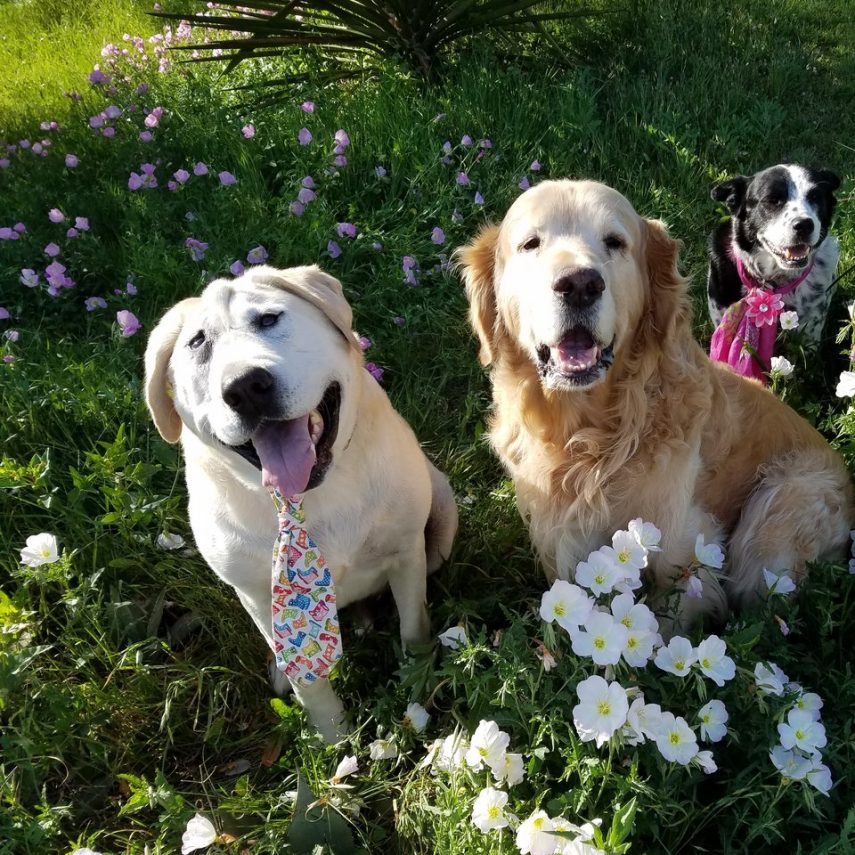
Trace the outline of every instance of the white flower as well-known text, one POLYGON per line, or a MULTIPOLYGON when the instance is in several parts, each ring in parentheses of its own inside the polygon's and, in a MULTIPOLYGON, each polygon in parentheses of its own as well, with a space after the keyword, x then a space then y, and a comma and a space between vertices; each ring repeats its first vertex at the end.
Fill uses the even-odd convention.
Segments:
POLYGON ((631 569, 639 571, 647 566, 647 549, 631 531, 617 531, 612 537, 612 545, 617 563, 625 570, 631 569))
MULTIPOLYGON (((797 311, 785 311, 780 313, 779 318, 780 325, 782 330, 791 330, 799 328, 799 317, 797 311)), ((772 357, 773 368, 774 370, 774 361, 776 357, 772 357)))
POLYGON ((506 752, 501 762, 491 768, 494 779, 499 783, 505 781, 509 787, 517 784, 523 781, 524 777, 523 759, 522 754, 506 752))
POLYGON ((355 755, 351 756, 346 756, 338 765, 331 779, 331 783, 337 784, 347 776, 356 772, 358 768, 358 763, 355 755))
POLYGON ((569 632, 575 629, 588 618, 593 608, 593 602, 590 598, 580 587, 564 580, 556 580, 548 591, 543 594, 540 609, 540 615, 543 620, 549 622, 557 621, 562 628, 569 632))
POLYGON ((658 633, 659 629, 658 621, 652 611, 644 603, 635 603, 632 593, 626 592, 618 595, 613 598, 610 605, 612 615, 629 630, 636 629, 644 630, 654 633, 658 633))
POLYGON ((813 717, 812 713, 806 710, 792 709, 788 714, 787 723, 782 723, 777 726, 781 744, 786 749, 798 748, 809 753, 825 746, 827 742, 824 725, 813 717))
POLYGON ((725 682, 735 678, 735 663, 731 658, 725 655, 726 643, 716 635, 711 635, 700 643, 697 649, 697 656, 699 668, 704 675, 708 677, 721 688, 725 682))
POLYGON ((763 695, 769 694, 780 696, 784 694, 784 686, 789 681, 787 676, 775 663, 769 662, 769 667, 763 663, 757 663, 754 670, 755 680, 757 687, 763 695))
POLYGON ((603 612, 594 612, 585 622, 583 626, 571 635, 572 648, 576 655, 590 657, 598 665, 616 664, 619 660, 626 644, 628 632, 625 626, 615 620, 611 614, 603 612))
POLYGON ((662 712, 655 738, 658 749, 665 759, 671 762, 676 762, 686 766, 698 754, 698 745, 693 731, 682 717, 676 717, 668 712, 662 712))
MULTIPOLYGON (((587 843, 594 837, 594 824, 586 823, 581 827, 576 826, 562 817, 552 818, 553 830, 557 832, 563 832, 574 833, 578 835, 575 839, 571 840, 555 836, 556 844, 554 851, 557 855, 605 855, 604 851, 587 843)), ((594 820, 597 824, 601 822, 594 820)))
POLYGON ((661 639, 657 634, 643 630, 629 630, 627 634, 625 643, 621 654, 623 658, 630 666, 638 668, 645 666, 653 654, 654 647, 661 639))
POLYGON ((72 855, 101 855, 101 853, 95 851, 87 847, 75 849, 72 853, 72 855))
POLYGON ((590 554, 587 562, 583 561, 578 563, 575 573, 576 582, 589 589, 597 596, 611 592, 618 581, 623 578, 622 568, 610 557, 605 555, 602 551, 598 550, 590 554))
POLYGON ((712 752, 707 750, 697 752, 692 761, 698 765, 705 774, 711 774, 717 771, 718 767, 713 758, 712 752))
POLYGON ((815 693, 801 691, 794 704, 794 708, 802 711, 809 712, 816 721, 821 718, 820 710, 824 705, 821 697, 815 693))
POLYGON ((574 724, 582 741, 595 740, 598 748, 608 740, 626 721, 629 706, 626 690, 616 681, 609 684, 600 676, 594 675, 579 683, 576 688, 580 703, 572 709, 574 724))
POLYGON ((439 770, 448 772, 456 770, 463 765, 468 746, 467 741, 460 732, 449 735, 442 740, 436 740, 431 747, 426 757, 422 762, 423 766, 432 765, 439 770))
POLYGON ((718 742, 726 736, 727 729, 725 725, 729 717, 725 706, 722 701, 714 699, 710 701, 699 710, 697 716, 701 720, 700 730, 702 740, 714 743, 718 742))
POLYGON ((552 855, 555 851, 557 838, 550 833, 555 827, 545 811, 539 810, 533 813, 519 825, 516 836, 516 843, 521 855, 552 855))
POLYGON ((843 371, 840 375, 839 382, 836 389, 836 397, 851 397, 855 392, 855 372, 851 371, 843 371))
POLYGON ((683 677, 689 673, 692 665, 697 661, 697 652, 685 637, 675 636, 670 641, 668 646, 659 647, 654 662, 659 668, 670 673, 683 677))
POLYGON ((629 533, 632 534, 640 545, 649 551, 660 551, 659 543, 661 539, 661 531, 652 523, 643 521, 641 518, 636 518, 628 524, 629 533))
POLYGON ((785 595, 793 592, 796 588, 795 583, 790 575, 785 572, 779 575, 771 572, 764 568, 763 571, 763 576, 770 593, 785 595))
POLYGON ((627 739, 627 744, 636 745, 644 742, 648 739, 654 739, 658 728, 662 712, 659 704, 646 704, 643 695, 634 699, 628 710, 626 724, 624 728, 624 734, 627 739))
POLYGON ((394 735, 388 739, 378 738, 369 745, 369 755, 371 760, 378 760, 393 759, 398 756, 398 751, 394 735))
POLYGON ((703 585, 701 580, 695 575, 691 574, 688 578, 686 585, 686 593, 689 598, 703 599, 703 585))
POLYGON ((787 377, 791 376, 794 370, 794 365, 784 357, 778 356, 773 356, 771 359, 771 375, 778 377, 787 377))
MULTIPOLYGON (((603 546, 589 557, 589 562, 594 554, 598 555, 611 562, 618 568, 618 579, 613 587, 619 591, 623 592, 637 589, 641 587, 641 569, 636 561, 628 560, 621 560, 631 554, 624 550, 619 554, 612 546, 603 546)), ((627 532, 622 532, 633 541, 636 550, 643 549, 637 545, 634 537, 629 536, 627 532)), ((644 561, 646 562, 646 552, 644 561)))
POLYGON ((204 848, 214 843, 218 835, 212 823, 205 817, 197 813, 193 818, 189 820, 182 836, 182 855, 188 855, 196 850, 204 848))
POLYGON ((20 551, 21 563, 31 567, 37 567, 47 564, 52 564, 59 560, 58 545, 56 537, 52 534, 44 532, 27 538, 25 548, 20 551))
POLYGON ((724 561, 724 554, 721 548, 715 543, 705 544, 703 534, 698 534, 695 544, 695 559, 702 565, 714 569, 721 569, 724 561))
POLYGON ((829 767, 821 762, 821 755, 817 752, 811 756, 811 766, 806 775, 807 782, 822 794, 827 796, 832 786, 832 779, 829 767))
POLYGON ((471 818, 472 823, 483 833, 493 829, 505 828, 508 824, 508 819, 503 812, 508 800, 508 794, 490 787, 486 787, 479 794, 474 803, 471 818))
POLYGON ((170 551, 179 549, 185 546, 185 540, 180 535, 167 532, 161 532, 156 539, 156 545, 161 549, 170 551))
POLYGON ((478 772, 485 762, 490 768, 502 767, 504 763, 504 758, 510 739, 508 734, 500 730, 494 721, 481 720, 471 740, 469 748, 465 756, 466 764, 478 772))
POLYGON ((465 630, 462 626, 458 625, 449 628, 439 635, 438 638, 442 646, 448 647, 452 650, 456 650, 463 646, 468 645, 468 639, 465 630))
POLYGON ((421 733, 425 728, 430 718, 430 715, 423 706, 417 703, 411 703, 407 706, 403 722, 404 725, 410 727, 415 733, 421 733))
POLYGON ((806 777, 811 768, 811 762, 809 758, 799 753, 786 749, 781 745, 776 745, 770 753, 770 758, 772 762, 785 778, 796 780, 800 780, 806 777))

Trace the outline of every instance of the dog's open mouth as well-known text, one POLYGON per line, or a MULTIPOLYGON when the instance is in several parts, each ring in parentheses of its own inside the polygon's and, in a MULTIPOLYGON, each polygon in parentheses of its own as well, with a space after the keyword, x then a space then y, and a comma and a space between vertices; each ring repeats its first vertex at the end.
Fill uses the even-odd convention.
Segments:
POLYGON ((614 358, 612 345, 604 345, 598 342, 590 330, 583 326, 577 325, 567 331, 557 344, 550 346, 544 345, 538 349, 539 366, 542 376, 563 381, 574 386, 587 386, 600 379, 612 364, 614 358))
POLYGON ((231 448, 261 471, 263 486, 277 490, 282 496, 294 496, 320 485, 332 460, 332 448, 337 434, 342 391, 338 383, 333 383, 327 389, 317 407, 305 415, 289 420, 264 420, 255 431, 250 441, 231 448))
POLYGON ((804 267, 808 262, 812 248, 809 244, 803 243, 796 244, 786 247, 781 247, 773 244, 763 239, 763 245, 784 267, 797 269, 804 267))

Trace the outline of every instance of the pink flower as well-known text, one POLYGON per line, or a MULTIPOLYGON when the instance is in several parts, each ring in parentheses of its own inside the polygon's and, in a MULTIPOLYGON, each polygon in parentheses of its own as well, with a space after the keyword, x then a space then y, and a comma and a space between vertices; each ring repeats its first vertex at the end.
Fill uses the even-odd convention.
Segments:
POLYGON ((116 119, 122 115, 122 111, 120 107, 113 105, 109 105, 104 112, 107 118, 112 119, 116 119))
POLYGON ((15 240, 19 239, 19 235, 10 227, 0 227, 0 240, 15 240))
POLYGON ((32 269, 25 268, 21 270, 21 274, 19 280, 25 287, 33 288, 38 286, 39 282, 39 275, 32 269))
POLYGON ((247 139, 252 139, 255 135, 255 129, 254 125, 250 123, 242 127, 242 132, 243 136, 247 139))
POLYGON ((476 191, 474 198, 474 203, 478 205, 485 205, 485 200, 480 191, 476 191))
POLYGON ((335 259, 341 256, 342 252, 341 248, 335 240, 329 240, 327 247, 327 251, 331 258, 335 259))
POLYGON ((55 243, 52 242, 44 247, 44 253, 50 257, 54 258, 60 254, 60 247, 55 243))
POLYGON ((121 310, 117 312, 116 319, 119 326, 122 332, 122 337, 131 337, 140 329, 141 325, 136 316, 128 310, 121 310))
POLYGON ((115 129, 112 127, 105 127, 102 131, 102 135, 106 138, 111 138, 115 136, 115 129))
POLYGON ((481 149, 488 150, 486 149, 491 149, 493 145, 491 140, 488 138, 486 138, 481 140, 479 144, 481 149))
POLYGON ((384 374, 384 370, 372 362, 367 362, 364 367, 378 382, 383 379, 382 378, 384 374))
POLYGON ((289 207, 291 214, 298 217, 302 216, 305 211, 305 206, 302 202, 298 201, 292 201, 289 207))
POLYGON ((185 245, 189 248, 192 259, 197 262, 205 258, 205 253, 209 247, 208 243, 203 242, 189 236, 185 241, 185 245))
POLYGON ((312 176, 309 175, 304 177, 301 181, 301 186, 308 189, 312 189, 316 186, 312 176))
POLYGON ((3 157, 4 158, 0 158, 0 168, 4 168, 4 169, 9 167, 11 162, 9 158, 3 157))
POLYGON ((387 170, 381 165, 376 165, 374 170, 376 177, 382 179, 387 175, 387 170))
POLYGON ((33 143, 32 150, 34 154, 43 154, 43 147, 42 143, 33 143))
POLYGON ((758 328, 767 325, 775 325, 779 314, 784 310, 784 305, 780 295, 757 288, 749 290, 745 298, 746 302, 746 315, 758 328))
POLYGON ((408 255, 403 257, 402 262, 402 268, 404 272, 407 272, 417 268, 418 264, 417 260, 413 257, 408 255))
POLYGON ((144 124, 146 128, 151 129, 157 127, 163 114, 163 107, 154 107, 144 120, 144 124))
POLYGON ((247 261, 251 264, 264 264, 268 258, 268 253, 266 249, 263 245, 259 245, 250 250, 247 255, 247 261))
POLYGON ((372 342, 368 337, 364 336, 360 336, 358 339, 359 344, 361 349, 364 351, 368 349, 372 346, 372 342))
POLYGON ((461 139, 461 144, 466 147, 472 146, 473 142, 472 138, 466 133, 461 139))
POLYGON ((236 182, 236 177, 231 173, 227 171, 221 171, 218 175, 221 185, 226 186, 234 185, 236 182))
POLYGON ((0 320, 8 320, 11 316, 8 310, 4 307, 0 307, 0 320))
POLYGON ((60 263, 55 261, 48 265, 45 271, 46 277, 50 285, 61 286, 66 282, 65 272, 66 270, 65 266, 60 263))
POLYGON ((66 167, 71 168, 76 168, 79 163, 79 158, 75 155, 70 153, 65 155, 65 161, 66 167))
POLYGON ((172 180, 167 180, 167 189, 171 192, 177 192, 179 185, 176 181, 172 180))
POLYGON ((301 104, 301 108, 303 112, 309 113, 313 113, 315 109, 315 104, 311 101, 306 101, 301 104))
POLYGON ((307 128, 303 127, 298 133, 298 141, 301 146, 308 145, 312 141, 313 137, 311 132, 307 128))
POLYGON ((335 132, 334 138, 337 144, 343 148, 346 148, 350 144, 350 140, 348 134, 342 129, 340 129, 335 132))
POLYGON ((99 308, 107 308, 106 300, 101 297, 92 296, 88 298, 83 302, 87 312, 92 312, 99 308))
POLYGON ((19 141, 19 145, 21 149, 28 150, 31 146, 31 142, 27 139, 23 139, 19 141))
POLYGON ((442 150, 445 155, 450 155, 453 149, 451 142, 447 140, 443 143, 442 150))
POLYGON ((459 172, 456 177, 456 180, 459 185, 465 186, 470 184, 470 180, 468 176, 467 176, 465 172, 459 172))
POLYGON ((527 177, 524 176, 520 181, 518 186, 524 191, 530 188, 530 183, 527 177))
POLYGON ((239 276, 243 274, 245 270, 244 266, 240 260, 236 260, 230 265, 229 269, 233 276, 239 276))
POLYGON ((538 160, 534 160, 530 165, 530 171, 537 172, 541 170, 541 165, 538 160))
POLYGON ((66 232, 66 238, 74 238, 78 236, 78 230, 73 227, 69 227, 66 232))
POLYGON ((432 231, 431 236, 431 240, 434 244, 438 245, 442 245, 446 239, 444 231, 439 227, 435 227, 432 231))
POLYGON ((5 331, 3 335, 6 340, 13 343, 20 341, 20 332, 17 330, 11 329, 5 331))
POLYGON ((106 121, 106 117, 104 113, 101 113, 90 117, 88 121, 90 127, 94 129, 102 127, 106 121))
POLYGON ((26 232, 26 227, 24 223, 18 222, 13 226, 13 230, 17 233, 22 233, 26 232))
POLYGON ((208 169, 207 165, 203 162, 197 162, 194 166, 193 170, 193 174, 198 177, 208 174, 208 169))
POLYGON ((49 220, 53 223, 59 223, 65 220, 65 216, 59 208, 54 208, 49 211, 48 216, 49 220))
POLYGON ((137 172, 132 172, 129 177, 128 182, 128 187, 131 191, 135 191, 140 189, 143 185, 143 178, 137 172))
POLYGON ((344 237, 355 238, 357 233, 357 229, 354 224, 345 222, 337 223, 337 233, 339 237, 344 237))
POLYGON ((100 69, 98 65, 96 65, 93 70, 88 76, 88 79, 92 85, 102 85, 110 82, 110 77, 104 74, 100 69))
POLYGON ((90 231, 90 226, 88 218, 82 217, 75 217, 75 228, 81 231, 90 231))
POLYGON ((343 167, 347 166, 347 158, 343 155, 337 155, 333 162, 335 166, 344 168, 343 167))
POLYGON ((190 174, 187 170, 183 169, 179 169, 174 173, 174 177, 177 183, 183 185, 190 178, 190 174))
POLYGON ((309 203, 315 199, 316 195, 314 191, 308 188, 304 187, 298 193, 298 198, 299 202, 305 205, 309 203))

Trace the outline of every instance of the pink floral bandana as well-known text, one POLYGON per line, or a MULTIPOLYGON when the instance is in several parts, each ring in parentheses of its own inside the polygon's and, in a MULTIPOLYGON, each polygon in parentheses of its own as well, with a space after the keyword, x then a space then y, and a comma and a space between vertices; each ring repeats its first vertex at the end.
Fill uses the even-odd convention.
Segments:
POLYGON ((330 570, 316 545, 307 532, 302 501, 282 497, 276 490, 270 493, 279 514, 279 535, 273 549, 272 584, 272 621, 274 652, 277 666, 294 683, 304 687, 327 675, 330 669, 342 654, 340 629, 337 617, 336 597, 330 570))
POLYGON ((813 267, 813 261, 799 276, 776 289, 767 290, 747 272, 738 254, 734 252, 732 256, 741 282, 746 289, 746 295, 727 309, 710 342, 710 359, 728 364, 737 373, 766 383, 771 364, 777 332, 777 319, 785 307, 781 296, 790 293, 807 278, 813 267))

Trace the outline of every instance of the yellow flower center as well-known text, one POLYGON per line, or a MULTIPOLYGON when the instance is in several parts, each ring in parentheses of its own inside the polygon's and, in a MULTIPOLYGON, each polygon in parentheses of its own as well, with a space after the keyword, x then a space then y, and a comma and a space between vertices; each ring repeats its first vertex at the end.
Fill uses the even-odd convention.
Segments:
POLYGON ((705 714, 702 718, 703 723, 706 724, 710 724, 711 722, 711 716, 708 712, 708 714, 705 714))
POLYGON ((488 807, 488 816, 491 820, 495 820, 499 818, 500 812, 499 807, 495 805, 488 807))
POLYGON ((712 663, 710 659, 705 657, 701 662, 702 666, 705 668, 710 668, 712 663))
POLYGON ((669 740, 672 745, 679 745, 681 741, 679 733, 675 732, 671 732, 669 735, 669 740))
POLYGON ((562 603, 557 603, 554 607, 554 614, 560 617, 566 615, 566 606, 562 603))
POLYGON ((600 715, 606 716, 610 714, 610 706, 609 702, 605 701, 601 701, 598 705, 597 709, 600 715))
POLYGON ((637 645, 637 639, 633 636, 628 637, 627 646, 630 649, 634 649, 637 645))
POLYGON ((542 827, 544 823, 544 817, 539 817, 533 821, 532 825, 534 829, 539 831, 542 827))
POLYGON ((630 557, 629 551, 626 548, 617 553, 617 560, 623 564, 628 562, 630 557))
POLYGON ((601 637, 596 637, 593 642, 593 646, 597 648, 597 649, 601 649, 605 648, 606 644, 605 639, 601 637))
POLYGON ((805 737, 805 733, 801 729, 797 729, 795 732, 795 737, 799 740, 803 740, 805 737))
POLYGON ((487 757, 488 753, 487 749, 483 747, 478 747, 478 752, 481 757, 487 757))
POLYGON ((632 628, 633 624, 632 620, 628 614, 623 617, 620 621, 624 626, 628 628, 632 628))
POLYGON ((605 577, 601 574, 594 577, 594 582, 599 585, 601 585, 605 582, 605 577))
POLYGON ((685 669, 685 660, 681 658, 674 660, 674 666, 676 670, 681 671, 685 669))

